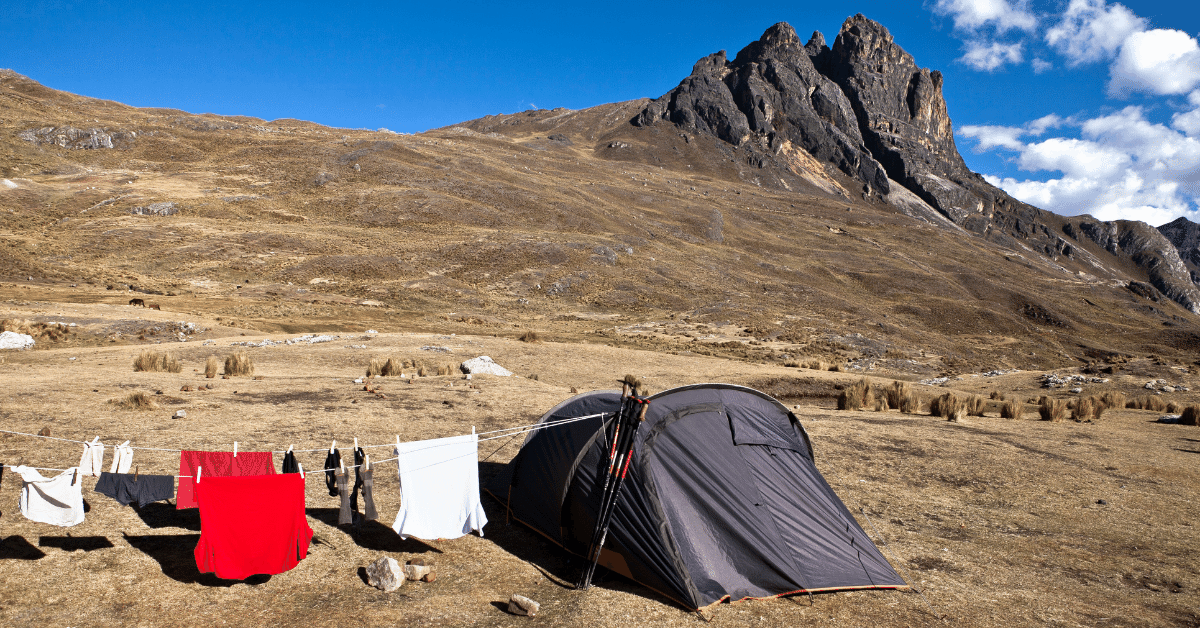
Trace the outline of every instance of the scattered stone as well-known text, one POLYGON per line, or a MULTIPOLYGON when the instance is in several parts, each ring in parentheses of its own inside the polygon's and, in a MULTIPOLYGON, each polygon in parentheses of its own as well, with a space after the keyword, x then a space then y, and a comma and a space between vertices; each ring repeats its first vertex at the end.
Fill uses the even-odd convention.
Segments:
POLYGON ((1144 386, 1144 388, 1150 390, 1154 390, 1155 388, 1155 383, 1153 382, 1147 382, 1144 386))
POLYGON ((1096 504, 1101 505, 1107 505, 1107 501, 1103 499, 1100 499, 1096 501, 1096 504))
POLYGON ((5 331, 0 334, 0 349, 12 349, 23 350, 31 347, 36 343, 31 335, 18 333, 9 331, 5 331))
POLYGON ((368 584, 385 592, 391 592, 400 588, 404 583, 405 575, 399 564, 394 558, 383 556, 365 568, 368 579, 368 584))
POLYGON ((181 419, 186 418, 186 411, 181 409, 176 411, 173 416, 174 419, 181 419))
POLYGON ((49 427, 43 427, 38 433, 39 436, 50 436, 51 434, 49 427))
POLYGON ((1172 393, 1170 392, 1175 392, 1175 388, 1171 386, 1164 386, 1160 389, 1161 392, 1172 393))
POLYGON ((404 575, 406 579, 415 581, 424 579, 428 576, 432 574, 432 565, 426 565, 423 559, 418 558, 406 562, 403 569, 404 575))
POLYGON ((480 356, 461 363, 460 368, 464 373, 471 374, 485 374, 501 376, 512 376, 512 372, 502 367, 496 363, 488 356, 480 356))
POLYGON ((510 597, 508 608, 508 612, 515 615, 527 616, 534 617, 540 608, 540 604, 526 597, 515 594, 510 597))
POLYGON ((175 202, 159 202, 157 203, 152 203, 146 206, 140 206, 132 208, 130 213, 134 215, 169 216, 179 212, 180 208, 175 202))
POLYGON ((420 348, 423 351, 428 351, 438 353, 451 353, 452 351, 449 347, 441 346, 433 346, 427 345, 420 348))
POLYGON ((185 385, 181 387, 180 391, 183 392, 189 392, 193 391, 193 387, 189 385, 185 385))
POLYGON ((361 384, 363 383, 363 379, 361 378, 357 378, 353 380, 353 383, 357 384, 361 384))
POLYGON ((1070 390, 1070 392, 1074 394, 1078 394, 1083 392, 1083 389, 1080 387, 1075 387, 1070 390))

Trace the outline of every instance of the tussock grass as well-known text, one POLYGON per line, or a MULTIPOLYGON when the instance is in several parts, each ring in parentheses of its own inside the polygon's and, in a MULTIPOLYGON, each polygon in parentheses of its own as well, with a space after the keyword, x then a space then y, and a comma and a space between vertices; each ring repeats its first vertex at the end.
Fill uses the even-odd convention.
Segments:
POLYGON ((374 358, 370 360, 364 376, 369 377, 367 378, 381 376, 383 368, 386 362, 382 359, 378 358, 374 358))
POLYGON ((1005 401, 1005 395, 999 391, 994 390, 990 394, 990 399, 998 401, 1005 401))
POLYGON ((527 376, 527 378, 535 381, 539 381, 539 375, 535 373, 527 376))
POLYGON ((826 362, 818 359, 808 359, 810 360, 803 361, 799 363, 800 368, 806 368, 804 369, 824 371, 828 370, 829 366, 826 362))
POLYGON ((1000 417, 1006 419, 1021 419, 1024 409, 1024 405, 1017 399, 1011 399, 1002 403, 1000 410, 1000 417))
POLYGON ((1200 426, 1200 406, 1193 405, 1183 409, 1181 416, 1180 423, 1184 425, 1196 426, 1200 426))
POLYGON ((420 377, 424 377, 428 376, 428 372, 425 366, 421 365, 422 366, 417 367, 416 374, 420 377))
POLYGON ((1100 401, 1104 404, 1106 408, 1122 408, 1126 407, 1126 395, 1119 392, 1110 390, 1103 393, 1100 397, 1100 401))
POLYGON ((162 372, 177 373, 181 372, 181 365, 176 357, 169 352, 161 353, 150 350, 143 350, 135 360, 133 366, 135 372, 162 372))
POLYGON ((916 393, 911 391, 901 398, 899 408, 900 412, 908 414, 915 414, 920 411, 922 404, 922 398, 916 393))
POLYGON ((0 332, 6 331, 29 335, 36 340, 42 340, 57 341, 65 339, 70 333, 70 327, 60 323, 53 324, 42 322, 34 322, 22 319, 2 319, 0 323, 0 332))
POLYGON ((393 376, 400 376, 403 372, 402 367, 400 362, 390 357, 389 357, 382 366, 380 370, 380 374, 386 377, 393 376))
POLYGON ((1141 395, 1126 402, 1125 407, 1130 409, 1147 410, 1158 412, 1163 412, 1167 410, 1168 404, 1161 397, 1153 395, 1141 395))
POLYGON ((542 342, 542 337, 537 331, 531 330, 525 330, 518 338, 518 340, 528 343, 538 343, 542 342))
POLYGON ((864 407, 873 407, 873 400, 872 389, 869 382, 866 378, 861 378, 860 380, 850 385, 845 387, 839 395, 837 401, 837 409, 842 410, 855 411, 860 410, 864 407))
POLYGON ((932 400, 930 406, 930 415, 945 418, 949 421, 956 422, 960 421, 966 414, 968 409, 968 404, 951 393, 946 393, 932 400))
POLYGON ((1183 411, 1183 406, 1177 402, 1174 401, 1167 403, 1166 412, 1172 414, 1179 414, 1183 411))
POLYGON ((220 361, 216 356, 209 356, 205 363, 205 378, 215 378, 221 366, 220 361))
POLYGON ((116 407, 128 410, 150 410, 158 407, 150 395, 139 391, 118 399, 110 399, 107 403, 116 407))
POLYGON ((884 393, 888 406, 893 409, 900 409, 905 398, 913 393, 911 388, 907 382, 896 380, 885 389, 884 393))
POLYGON ((1067 416, 1067 404, 1062 400, 1042 396, 1039 406, 1039 415, 1043 421, 1059 422, 1065 420, 1067 416))
POLYGON ((985 402, 984 397, 977 395, 973 395, 965 401, 968 416, 984 417, 985 402))
POLYGON ((252 376, 254 373, 254 365, 252 360, 247 353, 240 351, 228 356, 224 363, 224 375, 232 377, 235 376, 252 376))
POLYGON ((1072 419, 1078 422, 1092 422, 1097 416, 1097 403, 1093 397, 1079 399, 1076 403, 1072 411, 1072 419))

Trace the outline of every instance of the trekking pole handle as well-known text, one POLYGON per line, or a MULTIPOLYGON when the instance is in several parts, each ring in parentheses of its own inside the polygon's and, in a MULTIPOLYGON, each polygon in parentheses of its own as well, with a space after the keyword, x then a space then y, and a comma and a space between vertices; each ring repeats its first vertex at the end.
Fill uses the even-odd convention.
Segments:
POLYGON ((649 403, 648 401, 644 401, 642 405, 638 418, 639 422, 644 422, 646 413, 648 409, 649 403))

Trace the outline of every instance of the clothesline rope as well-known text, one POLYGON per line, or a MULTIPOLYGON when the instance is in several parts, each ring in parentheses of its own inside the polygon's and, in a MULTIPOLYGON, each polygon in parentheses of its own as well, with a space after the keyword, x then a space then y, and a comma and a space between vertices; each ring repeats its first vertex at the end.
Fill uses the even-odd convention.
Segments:
MULTIPOLYGON (((479 435, 512 431, 510 433, 478 439, 481 442, 504 438, 509 438, 551 427, 555 427, 579 421, 606 416, 613 413, 599 413, 580 417, 573 417, 509 428, 504 428, 480 433, 479 435)), ((90 442, 4 430, 0 430, 0 433, 5 433, 37 438, 56 440, 86 445, 90 442)), ((410 450, 405 453, 412 453, 438 447, 452 445, 457 443, 440 443, 416 449, 410 450)), ((142 447, 131 447, 131 449, 162 451, 178 453, 183 450, 142 447)), ((63 469, 36 467, 27 467, 32 469, 64 472, 69 469, 63 469)), ((326 451, 330 448, 307 450, 290 450, 294 453, 298 452, 302 453, 326 451)), ((372 465, 399 460, 399 456, 372 462, 372 465)), ((394 447, 397 443, 387 443, 389 444, 364 446, 360 448, 394 447)), ((305 471, 306 474, 311 472, 320 473, 335 471, 341 467, 335 469, 324 469, 317 471, 305 471)), ((363 465, 346 465, 345 469, 356 469, 363 465)), ((14 468, 14 465, 0 464, 0 467, 14 468)), ((178 475, 179 478, 191 478, 192 476, 178 475)), ((288 453, 285 451, 273 451, 269 453, 288 453)))

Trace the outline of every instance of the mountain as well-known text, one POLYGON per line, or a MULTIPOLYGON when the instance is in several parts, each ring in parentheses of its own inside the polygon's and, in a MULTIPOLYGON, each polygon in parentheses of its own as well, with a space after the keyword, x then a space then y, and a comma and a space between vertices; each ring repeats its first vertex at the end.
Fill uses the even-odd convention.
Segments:
MULTIPOLYGON (((123 306, 133 295, 150 294, 168 312, 219 319, 220 325, 265 331, 372 329, 513 334, 534 328, 548 337, 782 363, 813 357, 860 367, 936 375, 1004 368, 1051 368, 1148 354, 1191 362, 1200 346, 1196 288, 1176 247, 1148 224, 1061 217, 1014 200, 965 168, 957 151, 938 73, 920 68, 875 22, 855 15, 829 47, 817 35, 803 45, 788 24, 774 25, 730 61, 723 52, 708 56, 673 90, 658 99, 490 116, 414 135, 326 127, 308 122, 142 109, 53 90, 13 71, 0 71, 0 298, 24 302, 85 300, 123 306)), ((106 332, 97 342, 145 342, 125 329, 106 332)))

